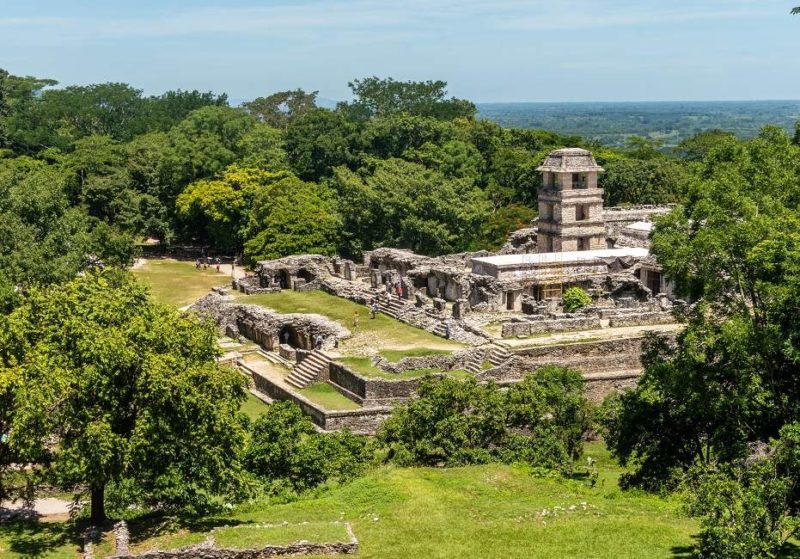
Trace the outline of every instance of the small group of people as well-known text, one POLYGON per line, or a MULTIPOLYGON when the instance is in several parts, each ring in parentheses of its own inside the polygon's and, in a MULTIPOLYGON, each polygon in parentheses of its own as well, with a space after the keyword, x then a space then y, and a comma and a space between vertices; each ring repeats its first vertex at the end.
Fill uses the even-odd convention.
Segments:
POLYGON ((195 263, 196 269, 207 269, 213 265, 215 266, 217 272, 220 272, 221 261, 219 257, 212 258, 209 256, 202 258, 198 258, 195 263))
POLYGON ((387 298, 391 297, 394 292, 398 299, 401 299, 403 295, 403 291, 402 286, 400 282, 396 282, 394 285, 387 283, 386 288, 387 298))

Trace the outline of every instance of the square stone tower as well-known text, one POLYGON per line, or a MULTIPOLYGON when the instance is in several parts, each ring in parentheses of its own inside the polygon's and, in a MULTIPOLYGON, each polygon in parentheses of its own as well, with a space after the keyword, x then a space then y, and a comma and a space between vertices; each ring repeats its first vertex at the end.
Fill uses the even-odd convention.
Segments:
POLYGON ((603 190, 597 186, 598 173, 605 171, 596 162, 591 152, 578 148, 566 148, 551 152, 537 170, 543 173, 543 182, 538 194, 539 215, 538 220, 538 253, 592 250, 607 249, 605 228, 603 218, 603 190))

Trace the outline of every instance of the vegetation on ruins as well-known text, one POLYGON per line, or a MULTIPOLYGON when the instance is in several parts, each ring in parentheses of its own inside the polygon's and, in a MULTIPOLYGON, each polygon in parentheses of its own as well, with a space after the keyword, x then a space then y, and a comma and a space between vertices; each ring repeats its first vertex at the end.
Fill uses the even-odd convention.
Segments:
POLYGON ((562 297, 563 304, 565 312, 570 313, 584 307, 589 306, 592 302, 591 296, 582 288, 578 286, 574 286, 565 290, 562 297))
POLYGON ((447 378, 420 382, 419 398, 397 409, 383 426, 377 438, 388 448, 387 460, 402 465, 448 466, 497 462, 525 462, 534 467, 570 473, 574 462, 582 453, 584 435, 591 425, 592 411, 583 394, 584 380, 579 372, 550 364, 528 375, 521 383, 513 385, 504 394, 495 384, 479 385, 472 379, 461 381, 447 378))
MULTIPOLYGON (((24 486, 20 477, 91 495, 91 519, 99 524, 105 520, 107 495, 119 507, 137 504, 166 508, 189 506, 198 511, 208 506, 215 495, 233 494, 242 483, 237 454, 246 434, 238 412, 244 397, 244 380, 234 369, 221 369, 216 362, 216 335, 213 327, 152 301, 144 288, 125 272, 93 273, 55 287, 30 290, 20 306, 0 320, 0 432, 5 435, 0 448, 0 474, 15 470, 16 477, 9 478, 24 486)), ((0 489, 7 489, 4 474, 0 476, 0 489)))

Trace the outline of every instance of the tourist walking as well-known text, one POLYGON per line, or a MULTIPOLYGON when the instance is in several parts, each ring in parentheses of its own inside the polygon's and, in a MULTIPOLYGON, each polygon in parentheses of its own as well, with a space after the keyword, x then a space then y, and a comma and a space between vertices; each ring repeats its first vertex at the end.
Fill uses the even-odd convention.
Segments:
POLYGON ((358 328, 359 324, 360 318, 358 311, 354 311, 352 321, 353 328, 358 328))
POLYGON ((378 312, 378 305, 374 300, 370 308, 371 319, 375 319, 376 316, 378 312))

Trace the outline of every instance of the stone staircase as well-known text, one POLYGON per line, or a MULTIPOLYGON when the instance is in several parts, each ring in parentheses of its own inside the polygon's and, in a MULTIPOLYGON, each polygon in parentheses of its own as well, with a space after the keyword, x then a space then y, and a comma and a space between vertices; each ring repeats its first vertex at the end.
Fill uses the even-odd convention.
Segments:
POLYGON ((513 354, 504 348, 494 345, 493 344, 487 353, 482 353, 476 352, 465 365, 465 369, 472 374, 476 375, 484 371, 484 364, 487 360, 493 367, 497 367, 503 364, 513 357, 513 354))
POLYGON ((287 383, 296 388, 302 389, 319 380, 321 373, 327 368, 331 361, 330 357, 320 350, 314 350, 306 356, 303 360, 293 367, 292 371, 286 379, 287 383))
POLYGON ((397 320, 404 310, 405 310, 406 304, 395 297, 393 297, 387 305, 385 297, 380 297, 378 300, 378 307, 381 312, 397 320))
POLYGON ((497 345, 493 345, 489 353, 488 358, 491 363, 493 367, 499 366, 506 362, 513 357, 513 354, 506 349, 497 345))

